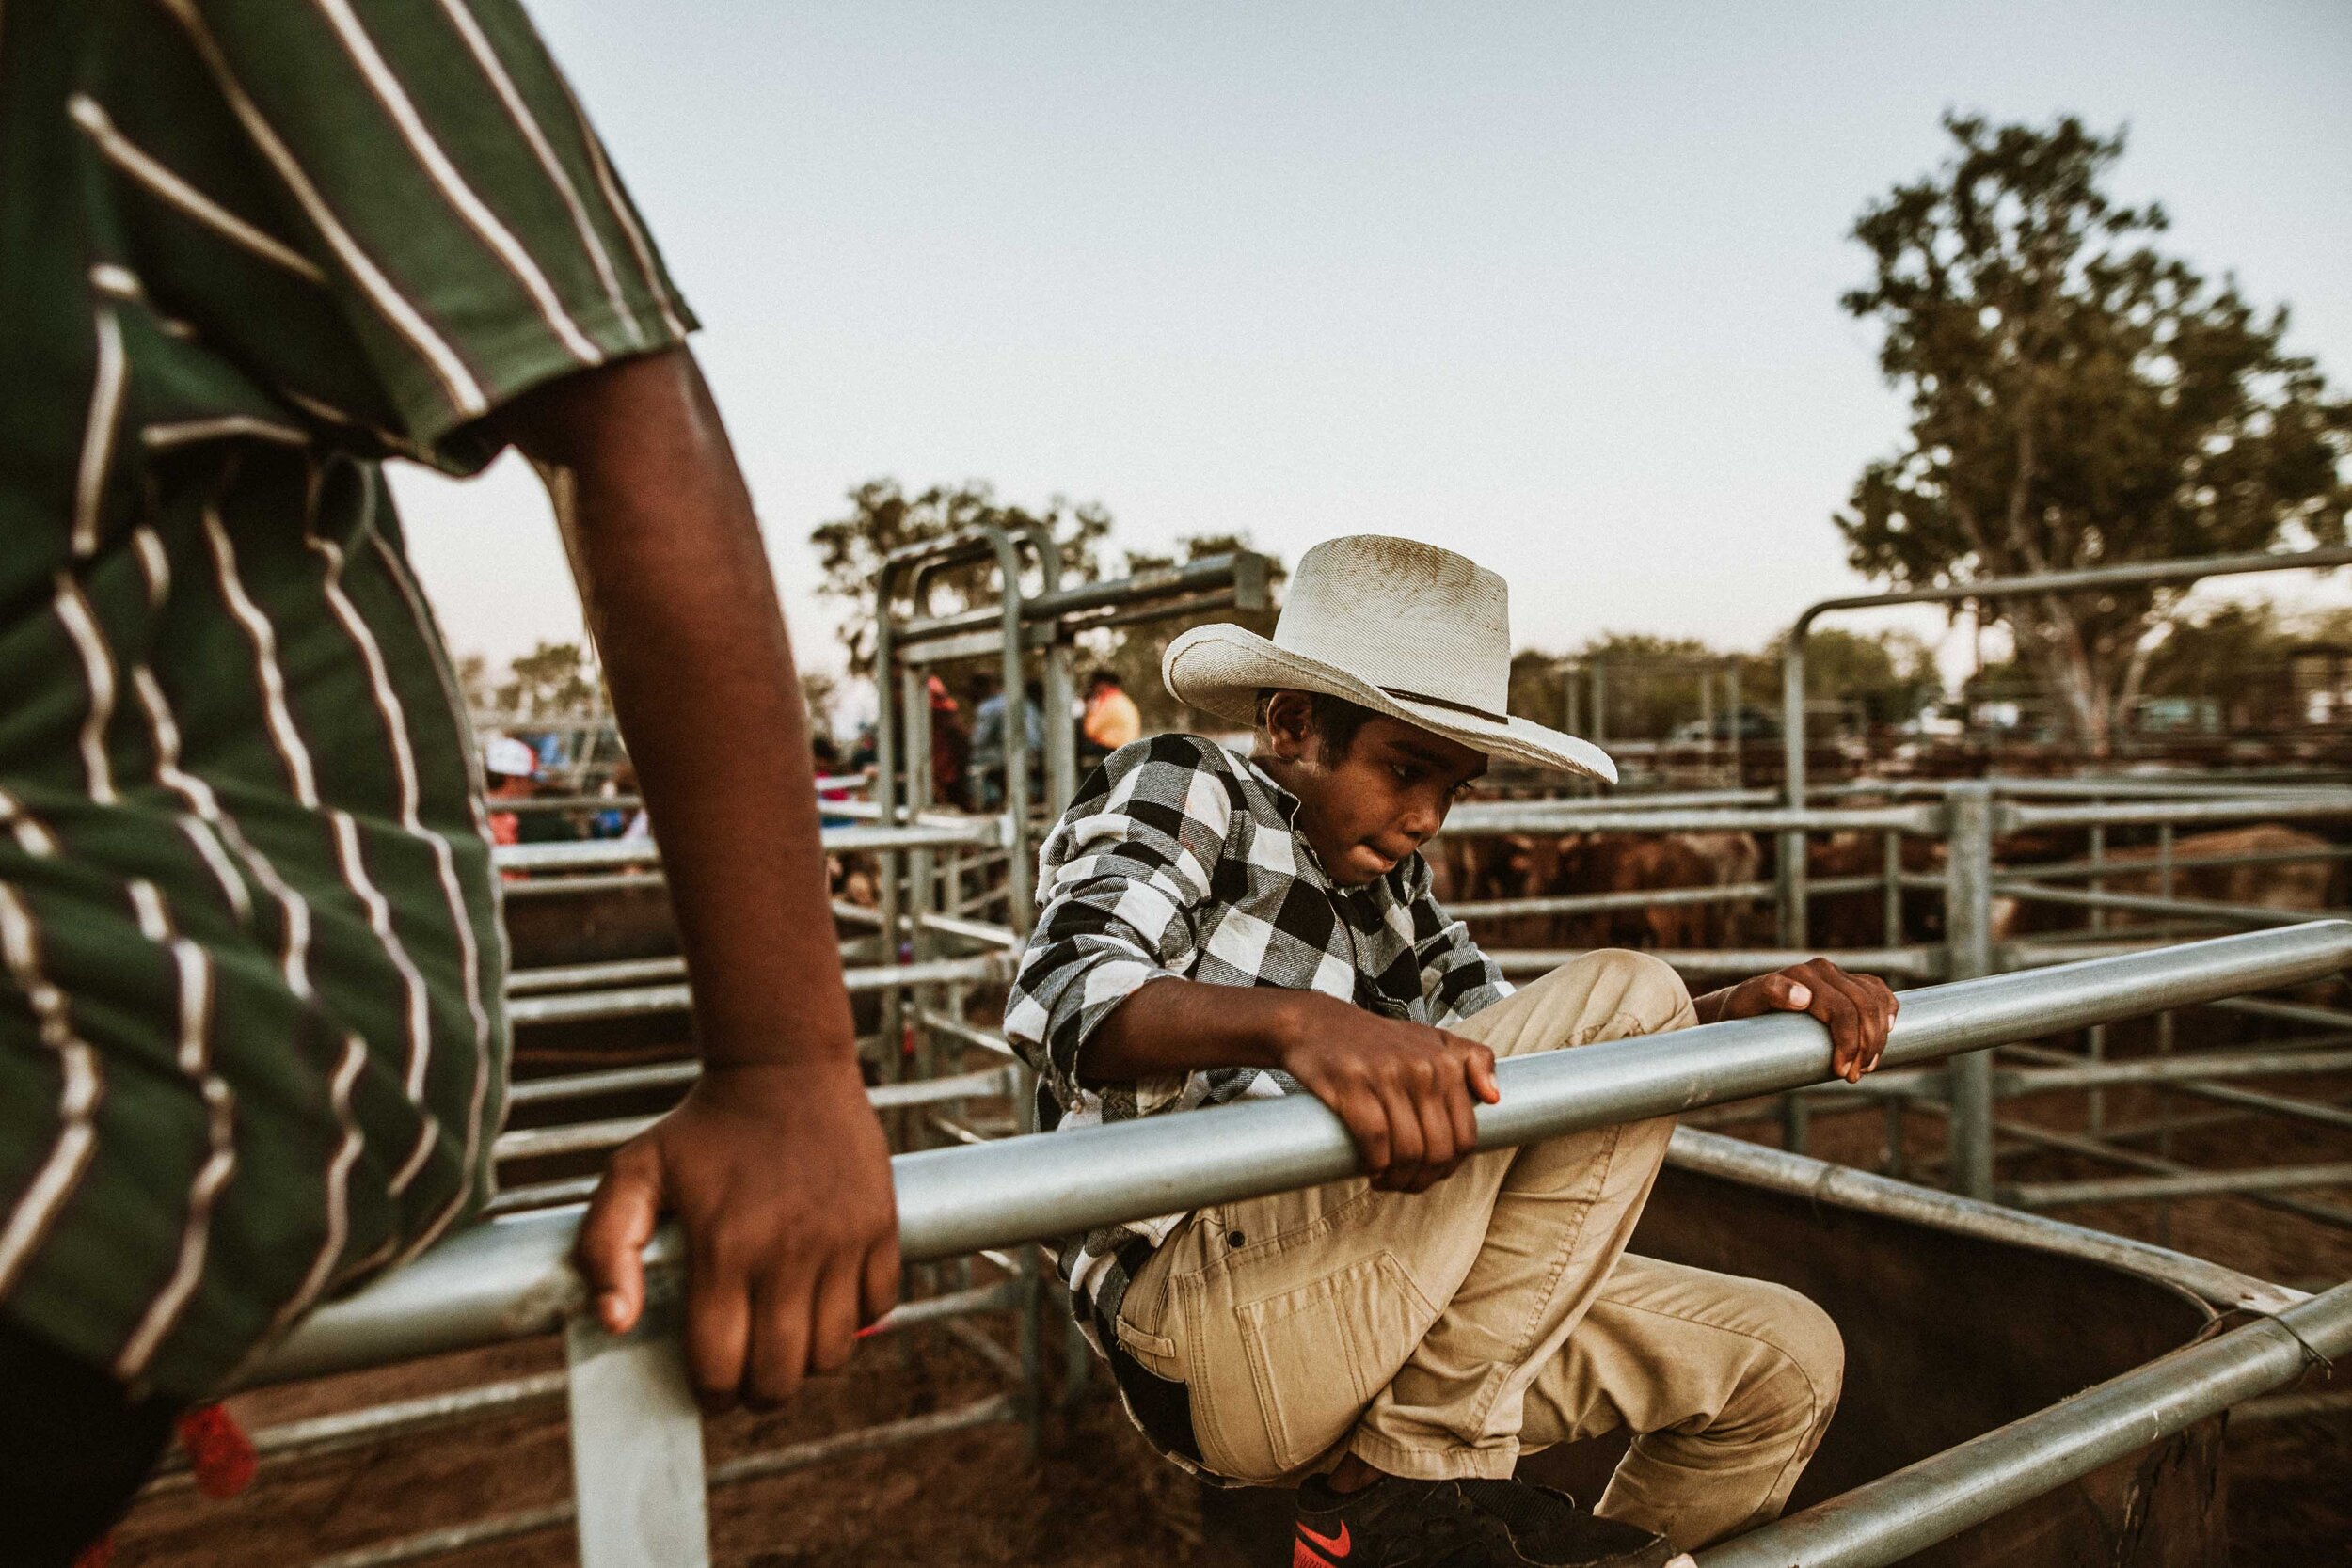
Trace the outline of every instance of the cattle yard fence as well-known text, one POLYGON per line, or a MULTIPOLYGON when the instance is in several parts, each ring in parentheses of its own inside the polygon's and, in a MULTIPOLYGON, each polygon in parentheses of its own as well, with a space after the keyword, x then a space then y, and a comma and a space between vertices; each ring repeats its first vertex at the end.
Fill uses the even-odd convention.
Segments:
MULTIPOLYGON (((1759 972, 1818 956, 1904 984, 1977 976, 2147 945, 2169 935, 2275 927, 2338 911, 2185 897, 2175 884, 2187 874, 2228 867, 2338 863, 2352 851, 2331 843, 2251 852, 2176 853, 2181 831, 2249 823, 2340 824, 2352 820, 2352 788, 2296 786, 2254 790, 2223 778, 2201 784, 2130 779, 1856 783, 1820 794, 1880 803, 1788 807, 1755 803, 1749 791, 1713 806, 1704 798, 1471 801, 1452 813, 1448 836, 1567 834, 1772 834, 1780 851, 1774 878, 1691 887, 1454 901, 1450 911, 1473 923, 1526 915, 1569 916, 1679 906, 1746 908, 1772 899, 1777 946, 1660 950, 1694 981, 1759 972), (1821 948, 1804 942, 1808 901, 1876 893, 1883 923, 1877 945, 1821 948), (1807 838, 1830 833, 1875 835, 1883 846, 1875 871, 1838 878, 1804 878, 1807 838), (2010 834, 2081 832, 2088 856, 2033 868, 2002 865, 1995 847, 2010 834), (2085 930, 2010 935, 2019 911, 2040 906, 2087 911, 2085 930), (1903 913, 1906 893, 1930 895, 1941 926, 1940 941, 1916 941, 1903 913), (1905 869, 1904 838, 1933 840, 1942 863, 1931 870, 1905 869), (2118 858, 2111 834, 2152 833, 2153 844, 2118 858), (2154 893, 2113 891, 2117 880, 2153 881, 2154 893)), ((1904 1109, 1947 1117, 1953 1185, 1967 1196, 2040 1207, 2233 1192, 2334 1225, 2352 1223, 2352 1212, 2294 1196, 2298 1189, 2344 1185, 2352 1172, 2332 1164, 2211 1173, 2170 1159, 2169 1122, 2148 1130, 2106 1126, 2104 1091, 2137 1085, 2160 1086, 2168 1117, 2171 1096, 2333 1127, 2352 1124, 2352 1111, 2248 1089, 2244 1081, 2343 1071, 2352 1061, 2352 1009, 2306 1002, 2233 999, 2216 1006, 2292 1030, 2283 1038, 2249 1048, 2176 1053, 2174 1013, 2156 1017, 2156 1055, 2110 1061, 2105 1027, 2089 1029, 2085 1053, 2019 1047, 2020 1063, 1998 1067, 1991 1052, 1963 1054, 1935 1072, 1886 1073, 1864 1081, 1887 1107, 1891 1158, 1900 1163, 1904 1109), (2106 1182, 2000 1183, 1995 1153, 2063 1148, 2133 1171, 2106 1182), (2000 1099, 2066 1090, 2090 1091, 2092 1121, 2087 1133, 2058 1132, 1997 1117, 2000 1099), (2155 1153, 2131 1148, 2114 1132, 2156 1138, 2155 1153)), ((1575 956, 1575 949, 1488 947, 1507 975, 1540 974, 1575 956)), ((1804 1152, 1814 1094, 1782 1097, 1783 1146, 1804 1152)))
MULTIPOLYGON (((580 1211, 573 1205, 510 1214, 462 1234, 382 1283, 314 1315, 257 1372, 257 1382, 307 1378, 551 1333, 564 1337, 565 1371, 464 1395, 375 1415, 366 1434, 310 1424, 314 1446, 419 1431, 494 1402, 566 1402, 573 1444, 574 1498, 343 1555, 339 1568, 373 1568, 573 1524, 586 1568, 707 1562, 707 1489, 877 1445, 1012 1418, 1018 1396, 705 1467, 700 1416, 688 1388, 675 1329, 678 1241, 665 1231, 647 1253, 656 1287, 644 1324, 626 1337, 602 1332, 566 1259, 580 1211)), ((1687 1129, 1676 1135, 1674 1162, 1809 1195, 1815 1201, 2080 1256, 2158 1279, 2257 1318, 1833 1500, 1700 1554, 1702 1565, 1785 1562, 1887 1563, 2302 1373, 2310 1358, 2352 1354, 2352 1285, 2311 1296, 2151 1244, 1687 1129)), ((1355 1170, 1354 1149, 1340 1122, 1311 1099, 1294 1097, 1072 1133, 914 1150, 894 1160, 904 1256, 916 1264, 1010 1250, 1077 1229, 1335 1180, 1355 1170)), ((2331 977, 2352 963, 2352 922, 2318 921, 1925 987, 1910 993, 1887 1048, 1888 1069, 1906 1071, 2028 1037, 2331 977)), ((1502 1102, 1479 1110, 1480 1147, 1499 1147, 1829 1082, 1828 1037, 1812 1020, 1784 1014, 1502 1063, 1502 1102)), ((894 1325, 930 1322, 972 1304, 953 1291, 902 1307, 894 1325)))

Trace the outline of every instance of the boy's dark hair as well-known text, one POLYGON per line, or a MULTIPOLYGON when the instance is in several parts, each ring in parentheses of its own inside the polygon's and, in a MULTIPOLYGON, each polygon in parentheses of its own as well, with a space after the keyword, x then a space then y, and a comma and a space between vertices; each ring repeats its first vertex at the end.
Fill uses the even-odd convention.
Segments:
MULTIPOLYGON (((1310 726, 1333 762, 1345 757, 1362 725, 1376 716, 1374 711, 1337 696, 1312 691, 1304 693, 1310 701, 1310 726)), ((1259 728, 1267 727, 1269 704, 1281 689, 1266 688, 1258 691, 1256 720, 1259 728)))

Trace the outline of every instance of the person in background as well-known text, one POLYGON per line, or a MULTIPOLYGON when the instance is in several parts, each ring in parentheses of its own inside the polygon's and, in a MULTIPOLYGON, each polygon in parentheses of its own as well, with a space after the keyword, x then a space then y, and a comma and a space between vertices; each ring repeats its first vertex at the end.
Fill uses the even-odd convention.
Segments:
POLYGON ((812 758, 820 803, 820 825, 825 828, 853 826, 858 819, 836 809, 854 799, 855 785, 845 780, 843 759, 838 746, 828 733, 819 732, 812 739, 812 758))
POLYGON ((487 820, 492 842, 504 846, 562 841, 573 837, 558 812, 549 811, 524 811, 514 809, 515 804, 535 799, 540 759, 530 744, 501 736, 484 742, 483 749, 485 802, 489 805, 487 820))
POLYGON ((1098 669, 1089 677, 1080 724, 1081 743, 1079 759, 1082 767, 1091 766, 1142 736, 1141 714, 1116 673, 1106 668, 1098 669))
POLYGON ((944 805, 962 800, 970 743, 959 703, 938 675, 928 676, 926 686, 929 707, 932 800, 944 805))
MULTIPOLYGON (((988 693, 976 708, 969 771, 972 808, 984 814, 1002 810, 1006 795, 1008 701, 1000 684, 993 676, 979 676, 980 688, 988 693)), ((1044 737, 1041 686, 1036 681, 1025 683, 1024 729, 1027 739, 1024 754, 1033 779, 1039 775, 1044 737)))
POLYGON ((846 771, 857 775, 870 775, 878 765, 878 732, 875 724, 869 721, 860 724, 846 758, 846 771))
POLYGON ((497 887, 473 740, 452 664, 407 556, 381 464, 395 455, 467 476, 511 446, 561 482, 577 571, 621 730, 656 817, 691 985, 702 1072, 677 1107, 615 1153, 579 1234, 590 1307, 610 1331, 631 1328, 645 1301, 641 1251, 667 1210, 684 1231, 686 1358, 708 1401, 773 1403, 844 1359, 898 1292, 896 1221, 885 1139, 865 1094, 825 886, 802 691, 749 496, 686 338, 694 324, 586 119, 516 0, 288 7, 221 0, 10 0, 0 22, 0 1555, 12 1568, 65 1565, 101 1538, 155 1464, 180 1411, 214 1396, 327 1300, 408 1260, 476 1215, 489 1194, 510 1051, 497 887))
MULTIPOLYGON (((598 810, 591 819, 589 836, 601 841, 624 837, 632 823, 643 812, 632 804, 616 804, 598 810)), ((616 764, 598 793, 607 800, 620 801, 638 794, 638 782, 633 765, 625 755, 616 764)))

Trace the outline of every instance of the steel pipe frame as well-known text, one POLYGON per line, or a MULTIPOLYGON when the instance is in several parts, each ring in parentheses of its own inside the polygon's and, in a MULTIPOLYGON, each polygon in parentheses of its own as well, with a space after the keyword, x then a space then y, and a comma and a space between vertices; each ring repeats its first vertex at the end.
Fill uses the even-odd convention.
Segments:
MULTIPOLYGON (((2329 846, 2309 850, 2261 851, 2232 855, 2173 856, 2169 863, 2174 871, 2196 869, 2309 863, 2313 861, 2352 859, 2352 847, 2329 846)), ((2036 863, 2016 868, 2010 874, 2028 877, 2036 880, 2107 879, 2154 874, 2158 863, 2146 859, 2121 861, 2110 859, 2036 863)))
POLYGON ((2352 1162, 2295 1166, 2268 1166, 2231 1170, 2200 1169, 2176 1173, 2059 1181, 2010 1183, 2006 1190, 2009 1200, 2022 1208, 2034 1209, 2149 1200, 2297 1191, 2316 1187, 2352 1187, 2352 1162))
POLYGON ((2315 1357, 2352 1354, 2352 1285, 2344 1285, 2213 1338, 2183 1348, 2060 1402, 1803 1512, 1697 1554, 1698 1568, 1872 1568, 1892 1563, 2230 1407, 2297 1378, 2315 1357))
POLYGON ((1626 797, 1628 804, 1596 811, 1581 800, 1468 801, 1450 812, 1443 830, 1446 834, 1481 835, 1526 832, 1643 832, 1735 831, 1796 832, 1893 830, 1930 837, 1940 831, 1940 813, 1933 806, 1817 807, 1812 808, 1757 807, 1658 809, 1637 804, 1640 797, 1626 797))
MULTIPOLYGON (((2154 1175, 2194 1174, 2196 1168, 2168 1158, 2119 1148, 2101 1138, 2003 1119, 1997 1129, 2004 1135, 2031 1146, 2077 1154, 2154 1175)), ((2352 1209, 2322 1204, 2275 1192, 2251 1191, 2230 1195, 2249 1202, 2293 1213, 2337 1227, 2352 1229, 2352 1209)))
POLYGON ((2279 1117, 2352 1131, 2352 1108, 2217 1085, 2201 1080, 2178 1086, 2181 1094, 2229 1106, 2255 1115, 2279 1117))
MULTIPOLYGON (((1143 607, 1138 601, 1189 600, 1204 593, 1232 590, 1250 608, 1263 608, 1269 559, 1256 551, 1224 553, 1122 578, 1060 587, 1056 582, 1021 601, 1021 622, 1059 622, 1099 611, 1105 620, 1143 607)), ((893 641, 905 647, 1002 625, 996 607, 984 607, 949 615, 925 617, 898 624, 893 641)), ((986 552, 968 552, 960 557, 926 544, 899 552, 911 562, 930 557, 944 562, 981 558, 986 552)), ((891 600, 879 600, 886 618, 891 600)), ((1198 608, 1186 601, 1181 609, 1198 608)))
MULTIPOLYGON (((2152 826, 2189 826, 2243 821, 2258 817, 2283 820, 2331 820, 2352 817, 2352 791, 2312 792, 2292 797, 2249 795, 2229 799, 2124 802, 2101 805, 2040 805, 2011 802, 2004 806, 2004 831, 2077 827, 2152 826)), ((2123 868, 2126 873, 2143 873, 2155 868, 2149 862, 2132 862, 2123 868)))
MULTIPOLYGON (((557 1370, 405 1400, 350 1409, 252 1430, 248 1434, 258 1459, 264 1463, 297 1458, 313 1458, 359 1447, 398 1440, 565 1398, 568 1373, 557 1370)), ((880 1337, 1021 1305, 1017 1280, 1009 1278, 902 1304, 866 1331, 868 1337, 880 1337)), ((183 1489, 193 1484, 193 1471, 183 1452, 175 1448, 140 1493, 142 1497, 183 1489)))
MULTIPOLYGON (((822 845, 827 851, 889 851, 965 846, 1003 847, 1001 824, 993 817, 936 816, 917 823, 822 828, 822 845)), ((494 847, 492 863, 501 870, 567 871, 595 870, 659 863, 659 843, 649 839, 631 840, 596 840, 494 847)))
MULTIPOLYGON (((2006 1048, 2053 1065, 2020 1069, 1995 1065, 1992 1085, 2000 1099, 2074 1089, 2157 1084, 2185 1092, 2216 1078, 2283 1076, 2352 1070, 2352 1050, 2295 1052, 2260 1051, 2150 1057, 2120 1062, 2087 1058, 2066 1052, 2011 1045, 2006 1048)), ((1873 1073, 1857 1085, 1836 1086, 1827 1090, 1858 1089, 1883 1096, 1944 1100, 1948 1092, 1947 1075, 1931 1069, 1873 1073)))
MULTIPOLYGON (((1354 1167, 1353 1148, 1334 1117, 1303 1098, 1031 1140, 905 1155, 898 1159, 903 1253, 911 1259, 974 1250, 969 1244, 1024 1240, 1341 1176, 1354 1167), (1083 1148, 1106 1134, 1120 1139, 1126 1158, 1106 1168, 1083 1148), (1013 1200, 972 1204, 993 1178, 1028 1184, 1013 1200), (1093 1191, 1068 1179, 1076 1168, 1116 1173, 1093 1191)), ((2322 922, 2292 930, 2247 934, 2146 955, 1986 979, 1914 993, 1887 1048, 1893 1061, 1919 1060, 2149 1007, 2184 1005, 2233 988, 2285 983, 2336 971, 2352 959, 2352 924, 2322 922)), ((578 1308, 581 1288, 564 1261, 573 1212, 496 1223, 454 1239, 406 1272, 314 1316, 271 1358, 265 1376, 305 1375, 548 1328, 578 1308)), ((1827 1078, 1826 1034, 1809 1019, 1785 1015, 1689 1031, 1671 1038, 1617 1042, 1506 1063, 1504 1102, 1481 1112, 1481 1146, 1492 1147, 1827 1078)), ((498 1536, 437 1534, 413 1540, 421 1555, 498 1536)), ((648 1263, 666 1273, 678 1262, 675 1235, 664 1233, 648 1252, 648 1263)), ((480 1523, 474 1530, 560 1523, 562 1510, 480 1523)), ((776 1467, 772 1460, 748 1459, 712 1472, 714 1483, 776 1467)), ((389 1563, 381 1546, 343 1563, 389 1563)), ((842 1440, 863 1445, 880 1436, 862 1433, 842 1440)))
MULTIPOLYGON (((911 1260, 950 1257, 1343 1178, 1356 1169, 1354 1148, 1339 1120, 1311 1098, 1289 1097, 1175 1117, 897 1157, 902 1254, 911 1260)), ((2324 921, 2284 930, 2241 934, 2146 953, 1949 984, 1908 992, 1883 1058, 1893 1068, 2233 993, 2316 978, 2352 964, 2352 923, 2324 921)), ((355 1296, 321 1308, 262 1365, 257 1381, 282 1381, 547 1332, 580 1305, 580 1288, 566 1260, 574 1211, 497 1221, 452 1238, 415 1264, 355 1296)), ((1580 1129, 1662 1115, 1828 1081, 1828 1035, 1813 1019, 1785 1014, 1516 1059, 1502 1065, 1503 1101, 1478 1110, 1482 1148, 1510 1145, 1580 1129)), ((647 1253, 651 1265, 675 1267, 675 1235, 664 1231, 647 1253)))
POLYGON ((2352 1051, 2340 1050, 2301 1053, 2238 1052, 2149 1057, 2127 1061, 2072 1062, 2066 1065, 2023 1069, 1998 1068, 1994 1074, 1995 1087, 2004 1097, 2094 1086, 2157 1085, 2173 1087, 2223 1078, 2286 1076, 2352 1070, 2352 1051))
MULTIPOLYGON (((2334 775, 2300 783, 2265 783, 2259 775, 2236 775, 2156 779, 2137 775, 2083 775, 2051 778, 1993 773, 1979 779, 2005 798, 2024 800, 2039 796, 2056 799, 2235 799, 2250 794, 2277 794, 2291 797, 2318 790, 2344 788, 2342 778, 2334 775)), ((1878 795, 1940 798, 1955 780, 1863 778, 1807 789, 1808 799, 1878 795)), ((1786 800, 1782 792, 1765 791, 1772 800, 1786 800)))
POLYGON ((2108 1231, 2068 1223, 1762 1145, 1680 1126, 1673 1133, 1666 1159, 1674 1166, 1776 1191, 1814 1202, 1916 1224, 1945 1232, 2074 1257, 2185 1290, 2216 1307, 2273 1313, 2306 1298, 2308 1294, 2174 1249, 2108 1231))
MULTIPOLYGON (((632 982, 679 977, 686 974, 685 959, 678 955, 659 958, 606 961, 515 971, 507 975, 506 993, 509 998, 536 994, 596 990, 632 982)), ((918 923, 925 930, 980 943, 993 950, 1009 953, 1020 942, 1010 928, 945 916, 924 915, 918 923)), ((873 974, 907 966, 871 966, 873 974)), ((872 987, 876 982, 863 981, 850 988, 872 987)))
MULTIPOLYGON (((1892 948, 1823 949, 1646 949, 1643 951, 1683 972, 1697 974, 1759 973, 1798 963, 1816 957, 1826 957, 1848 968, 1908 976, 1929 977, 1943 974, 1944 955, 1931 945, 1892 948)), ((1545 974, 1594 949, 1486 949, 1486 954, 1509 976, 1545 974)))
MULTIPOLYGON (((511 1023, 538 1024, 646 1015, 691 1009, 691 986, 678 984, 516 998, 506 1008, 511 1023)), ((962 958, 846 970, 843 976, 850 991, 898 990, 922 985, 961 981, 984 983, 1010 978, 1016 956, 1007 951, 962 958)))
MULTIPOLYGON (((565 1398, 568 1377, 558 1370, 259 1428, 247 1433, 260 1462, 315 1457, 403 1438, 565 1398)), ((138 1494, 143 1497, 185 1489, 194 1484, 193 1469, 183 1450, 175 1446, 138 1494)))
MULTIPOLYGON (((1832 612, 1918 603, 1947 603, 2106 587, 2189 583, 2208 578, 2352 564, 2352 547, 2333 546, 2290 554, 2257 553, 2038 574, 1932 588, 1823 599, 1805 608, 1791 624, 1783 657, 1783 797, 1788 809, 1802 811, 1806 804, 1804 658, 1809 631, 1817 618, 1832 612)), ((1785 837, 1782 847, 1783 902, 1790 925, 1782 939, 1797 946, 1804 942, 1802 847, 1785 837)))
MULTIPOLYGON (((653 1115, 509 1131, 499 1135, 493 1145, 493 1158, 501 1161, 525 1160, 612 1148, 634 1137, 661 1117, 653 1115)), ((947 1077, 912 1080, 868 1086, 867 1099, 879 1111, 975 1098, 991 1098, 1018 1092, 1016 1065, 1005 1064, 947 1077)), ((596 1074, 597 1078, 612 1078, 619 1074, 596 1074)), ((666 1068, 696 1064, 660 1064, 666 1068)))
MULTIPOLYGON (((1446 913, 1466 920, 1531 914, 1587 912, 1720 903, 1750 902, 1773 895, 1775 884, 1760 881, 1583 895, 1565 895, 1446 903, 1446 913)), ((1879 890, 1884 879, 1875 875, 1823 879, 1812 884, 1809 891, 1816 896, 1879 890)))
MULTIPOLYGON (((924 1439, 1021 1419, 1022 1402, 1012 1394, 996 1394, 959 1406, 735 1458, 708 1468, 707 1485, 718 1487, 924 1439)), ((567 1499, 554 1504, 399 1539, 312 1560, 306 1568, 386 1568, 510 1540, 573 1522, 578 1504, 567 1499)))
POLYGON ((2178 919, 2243 926, 2284 926, 2338 913, 2330 910, 2295 911, 2272 907, 2124 894, 2106 893, 2051 886, 2024 878, 2009 879, 1995 878, 1993 890, 2000 896, 2082 908, 2169 915, 2178 919))

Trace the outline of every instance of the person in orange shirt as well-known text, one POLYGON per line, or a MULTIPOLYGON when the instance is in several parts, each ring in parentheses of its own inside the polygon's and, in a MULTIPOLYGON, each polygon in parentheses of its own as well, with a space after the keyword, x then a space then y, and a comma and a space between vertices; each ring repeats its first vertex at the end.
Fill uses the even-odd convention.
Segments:
POLYGON ((1098 669, 1089 676, 1081 724, 1082 763, 1090 765, 1141 737, 1142 723, 1138 707, 1125 691, 1119 676, 1109 669, 1098 669))

